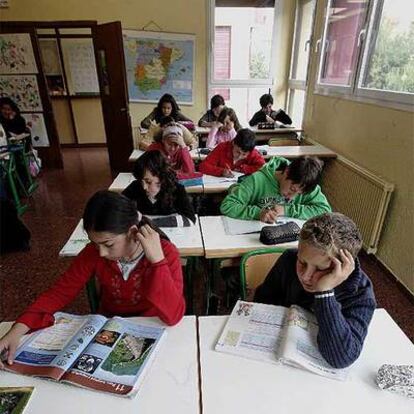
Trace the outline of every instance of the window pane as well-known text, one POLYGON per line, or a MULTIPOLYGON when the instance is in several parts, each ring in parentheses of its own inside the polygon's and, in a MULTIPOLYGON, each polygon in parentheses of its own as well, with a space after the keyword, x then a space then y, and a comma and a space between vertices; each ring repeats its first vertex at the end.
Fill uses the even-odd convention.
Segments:
POLYGON ((258 8, 250 7, 215 7, 214 60, 214 69, 213 71, 215 80, 226 79, 239 80, 262 79, 268 79, 270 76, 270 64, 273 26, 274 12, 274 8, 268 7, 262 7, 258 8))
POLYGON ((290 89, 289 104, 289 115, 292 117, 293 125, 297 127, 301 127, 303 118, 306 91, 299 89, 290 89))
POLYGON ((310 41, 312 30, 312 22, 314 7, 314 0, 302 0, 299 4, 296 26, 296 34, 294 56, 292 71, 292 79, 301 80, 306 81, 309 53, 309 48, 308 41, 310 41))
POLYGON ((383 8, 378 33, 376 38, 372 39, 374 43, 372 50, 372 55, 368 58, 367 67, 362 85, 367 88, 391 91, 408 92, 414 93, 414 2, 403 0, 384 0, 383 8))
POLYGON ((332 0, 328 16, 328 20, 325 45, 325 56, 321 73, 320 83, 340 85, 350 86, 352 79, 352 75, 355 69, 358 49, 358 36, 364 24, 368 0, 353 1, 347 0, 332 0))

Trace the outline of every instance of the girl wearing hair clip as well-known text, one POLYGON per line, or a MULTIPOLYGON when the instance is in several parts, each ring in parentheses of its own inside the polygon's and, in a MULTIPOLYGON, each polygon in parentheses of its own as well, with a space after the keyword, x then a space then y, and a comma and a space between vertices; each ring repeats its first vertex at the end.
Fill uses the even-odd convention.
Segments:
MULTIPOLYGON (((101 191, 94 194, 87 204, 83 216, 84 228, 91 242, 81 252, 75 259, 67 271, 45 292, 31 305, 26 309, 9 331, 0 341, 0 354, 5 352, 7 363, 12 364, 15 351, 21 337, 28 332, 49 326, 54 323, 54 313, 61 310, 75 299, 91 277, 95 277, 99 286, 100 298, 99 313, 109 316, 156 316, 169 325, 177 324, 184 315, 185 307, 182 270, 178 251, 163 233, 137 211, 135 203, 122 195, 108 191, 101 191)), ((0 361, 0 368, 4 367, 0 361)))

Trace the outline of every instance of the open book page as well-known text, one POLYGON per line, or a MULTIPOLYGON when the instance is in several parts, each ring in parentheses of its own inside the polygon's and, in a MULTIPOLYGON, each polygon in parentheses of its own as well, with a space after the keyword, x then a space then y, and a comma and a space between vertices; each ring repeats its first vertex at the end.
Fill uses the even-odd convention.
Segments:
POLYGON ((75 362, 70 370, 63 376, 62 381, 69 382, 81 386, 101 391, 113 393, 122 396, 132 396, 137 392, 160 344, 161 339, 166 335, 166 328, 141 325, 115 317, 106 322, 102 328, 75 362))
MULTIPOLYGON (((253 233, 259 233, 263 227, 268 226, 273 224, 266 223, 256 220, 245 220, 230 218, 232 217, 223 216, 222 219, 226 234, 231 235, 237 235, 253 233)), ((280 225, 284 224, 288 222, 295 222, 301 229, 304 223, 304 220, 296 219, 288 217, 282 216, 277 218, 277 221, 273 225, 280 225)))
POLYGON ((28 403, 32 393, 33 393, 34 387, 0 387, 0 414, 23 414, 24 410, 28 403))
POLYGON ((247 302, 242 301, 238 301, 235 306, 221 335, 216 345, 215 350, 234 354, 254 359, 275 363, 279 361, 278 350, 285 334, 285 329, 288 309, 284 307, 247 302))
POLYGON ((282 362, 302 367, 315 373, 324 376, 340 380, 345 380, 350 369, 337 369, 330 366, 324 359, 320 353, 317 344, 318 324, 316 318, 313 314, 298 306, 292 305, 288 313, 286 335, 281 350, 282 358, 282 362))
POLYGON ((33 333, 23 340, 21 344, 17 349, 14 363, 7 368, 23 374, 41 376, 59 380, 65 371, 73 364, 76 359, 85 348, 91 339, 99 330, 104 324, 107 319, 99 315, 92 315, 80 316, 59 312, 55 314, 55 324, 49 327, 33 333))
POLYGON ((244 174, 240 172, 234 171, 232 171, 233 175, 233 177, 215 176, 204 174, 203 177, 203 181, 204 185, 215 185, 221 183, 237 183, 238 178, 244 174))

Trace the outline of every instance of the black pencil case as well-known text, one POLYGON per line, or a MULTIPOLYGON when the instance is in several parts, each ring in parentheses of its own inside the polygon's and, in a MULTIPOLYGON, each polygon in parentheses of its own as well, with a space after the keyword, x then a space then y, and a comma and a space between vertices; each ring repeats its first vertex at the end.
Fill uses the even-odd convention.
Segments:
POLYGON ((267 226, 263 227, 260 233, 260 240, 263 244, 270 245, 294 241, 298 240, 300 231, 300 227, 294 222, 288 222, 281 225, 271 226, 267 226))

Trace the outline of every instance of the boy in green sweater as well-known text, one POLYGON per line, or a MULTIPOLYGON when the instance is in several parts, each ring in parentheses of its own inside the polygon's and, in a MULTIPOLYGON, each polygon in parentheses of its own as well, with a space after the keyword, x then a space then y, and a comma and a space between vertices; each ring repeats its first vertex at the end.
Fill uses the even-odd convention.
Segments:
POLYGON ((274 223, 278 216, 285 216, 307 220, 312 217, 332 210, 318 184, 323 166, 322 161, 315 157, 300 157, 291 162, 281 157, 274 157, 257 172, 248 177, 235 187, 233 191, 226 196, 221 205, 221 213, 229 217, 248 220, 258 220, 268 223, 274 223))

